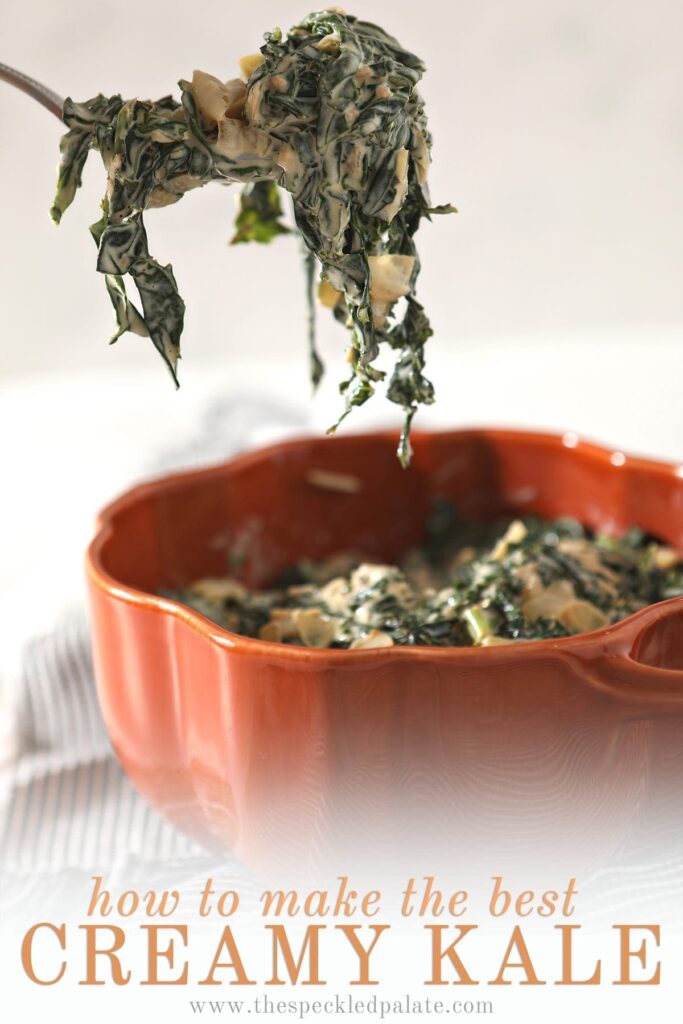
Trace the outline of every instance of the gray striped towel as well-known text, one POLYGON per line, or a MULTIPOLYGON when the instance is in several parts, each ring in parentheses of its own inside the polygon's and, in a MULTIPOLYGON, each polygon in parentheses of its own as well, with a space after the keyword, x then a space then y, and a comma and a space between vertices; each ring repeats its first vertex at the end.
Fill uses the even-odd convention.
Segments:
MULTIPOLYGON (((114 755, 99 710, 94 682, 87 617, 83 604, 63 610, 47 634, 27 637, 17 659, 19 678, 11 682, 15 697, 13 734, 5 739, 15 751, 4 771, 3 800, 0 806, 0 899, 3 919, 30 916, 30 908, 69 907, 89 891, 89 879, 96 874, 105 875, 113 886, 119 878, 128 888, 152 879, 158 884, 166 877, 190 887, 200 884, 207 875, 241 880, 241 891, 248 893, 252 883, 246 870, 228 857, 220 862, 168 823, 139 796, 128 781, 114 755)), ((244 395, 210 406, 199 435, 190 444, 156 459, 147 476, 217 462, 247 447, 305 430, 306 422, 286 406, 244 395)))

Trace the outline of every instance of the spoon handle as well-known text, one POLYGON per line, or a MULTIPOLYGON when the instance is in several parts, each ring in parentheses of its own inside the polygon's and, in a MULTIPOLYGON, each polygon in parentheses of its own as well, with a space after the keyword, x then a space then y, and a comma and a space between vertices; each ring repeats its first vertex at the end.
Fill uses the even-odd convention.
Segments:
POLYGON ((0 62, 0 80, 5 81, 26 93, 62 120, 64 101, 60 96, 37 81, 19 71, 0 62))

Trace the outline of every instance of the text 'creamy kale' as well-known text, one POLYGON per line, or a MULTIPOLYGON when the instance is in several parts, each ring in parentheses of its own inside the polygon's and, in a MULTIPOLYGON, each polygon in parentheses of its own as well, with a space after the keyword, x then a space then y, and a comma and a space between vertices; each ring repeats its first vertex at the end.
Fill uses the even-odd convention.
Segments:
MULTIPOLYGON (((420 265, 414 238, 423 216, 453 211, 451 206, 431 208, 427 187, 431 142, 422 101, 416 89, 425 65, 380 28, 336 11, 315 12, 284 36, 278 29, 268 34, 259 54, 241 61, 244 80, 223 81, 196 70, 191 81, 180 81, 181 103, 170 97, 155 102, 99 96, 85 103, 65 102, 64 118, 69 130, 63 138, 57 194, 51 213, 57 223, 74 198, 89 151, 99 151, 109 176, 100 220, 91 229, 98 248, 97 270, 103 274, 118 322, 112 342, 127 330, 150 338, 170 369, 175 381, 185 309, 170 265, 163 266, 149 254, 144 211, 174 203, 188 191, 212 181, 243 184, 233 242, 268 242, 289 230, 282 224, 278 186, 291 195, 295 226, 305 245, 308 296, 318 278, 320 300, 350 330, 350 377, 339 386, 346 402, 338 422, 370 398, 385 374, 375 365, 383 344, 396 352, 395 364, 386 395, 406 413, 398 454, 405 466, 410 460, 409 426, 419 405, 434 402, 434 387, 424 375, 424 345, 433 332, 415 293, 420 265), (137 287, 139 306, 127 297, 126 278, 137 287)), ((315 348, 314 316, 309 323, 311 375, 315 386, 324 368, 315 348)))

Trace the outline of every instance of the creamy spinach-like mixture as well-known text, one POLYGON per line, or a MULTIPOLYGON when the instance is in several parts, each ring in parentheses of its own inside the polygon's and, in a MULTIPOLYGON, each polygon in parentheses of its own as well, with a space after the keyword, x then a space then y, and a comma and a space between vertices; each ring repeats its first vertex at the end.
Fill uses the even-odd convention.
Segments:
MULTIPOLYGON (((169 96, 156 102, 99 95, 83 104, 67 99, 63 114, 69 130, 62 140, 59 181, 51 216, 57 223, 74 198, 89 151, 98 150, 108 173, 101 219, 90 229, 98 249, 97 270, 103 274, 118 322, 112 342, 126 331, 149 337, 166 362, 175 381, 185 310, 170 264, 161 264, 149 252, 144 213, 177 202, 186 192, 210 182, 243 184, 234 242, 267 242, 290 230, 281 222, 280 188, 291 195, 295 227, 304 244, 310 304, 317 277, 320 301, 350 330, 349 376, 340 386, 345 401, 340 420, 371 396, 386 374, 375 365, 382 346, 395 350, 395 366, 387 384, 387 397, 405 411, 399 454, 404 465, 410 461, 409 427, 418 406, 434 401, 433 386, 424 375, 424 347, 433 330, 415 294, 419 265, 414 236, 423 218, 453 210, 451 206, 431 207, 427 186, 431 141, 422 101, 416 88, 424 70, 423 62, 380 28, 334 9, 312 14, 285 35, 278 29, 266 35, 260 53, 242 60, 242 78, 225 82, 200 71, 180 82, 181 102, 169 96), (127 295, 129 282, 137 288, 139 305, 127 295)), ((324 368, 315 347, 314 316, 310 316, 310 358, 312 383, 318 384, 324 368)))
POLYGON ((271 590, 251 591, 233 577, 201 579, 175 596, 230 631, 266 640, 322 648, 375 648, 395 645, 484 646, 572 635, 605 627, 652 603, 683 594, 683 565, 677 552, 634 528, 617 538, 592 532, 573 519, 545 520, 529 518, 478 526, 459 521, 449 503, 439 503, 433 511, 424 545, 407 552, 396 566, 366 561, 361 554, 339 555, 319 563, 303 562, 291 569, 271 590))

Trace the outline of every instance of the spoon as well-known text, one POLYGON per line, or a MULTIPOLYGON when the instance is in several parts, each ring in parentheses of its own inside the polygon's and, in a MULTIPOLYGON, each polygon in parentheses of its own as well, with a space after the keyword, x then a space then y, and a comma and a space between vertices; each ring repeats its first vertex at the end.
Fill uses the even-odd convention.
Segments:
POLYGON ((62 121, 64 102, 62 98, 54 92, 34 79, 13 68, 0 62, 0 79, 26 93, 42 105, 62 121))

